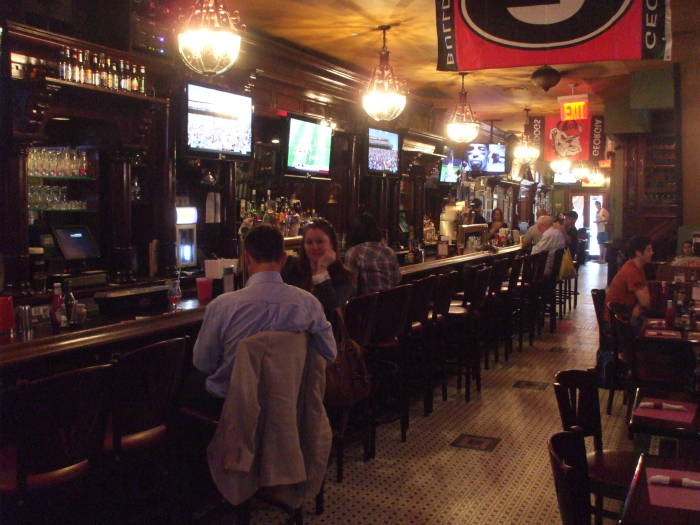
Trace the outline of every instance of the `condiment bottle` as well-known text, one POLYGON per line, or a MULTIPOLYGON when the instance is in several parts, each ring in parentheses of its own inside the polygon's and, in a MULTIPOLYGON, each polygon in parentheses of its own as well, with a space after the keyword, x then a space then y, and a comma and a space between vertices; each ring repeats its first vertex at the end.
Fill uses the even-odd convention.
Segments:
POLYGON ((674 322, 675 313, 672 300, 667 300, 666 306, 665 317, 665 322, 666 328, 670 329, 673 328, 674 322))
POLYGON ((50 320, 54 332, 58 332, 60 328, 66 326, 66 315, 64 303, 64 298, 61 283, 56 282, 53 286, 53 293, 50 311, 50 320))

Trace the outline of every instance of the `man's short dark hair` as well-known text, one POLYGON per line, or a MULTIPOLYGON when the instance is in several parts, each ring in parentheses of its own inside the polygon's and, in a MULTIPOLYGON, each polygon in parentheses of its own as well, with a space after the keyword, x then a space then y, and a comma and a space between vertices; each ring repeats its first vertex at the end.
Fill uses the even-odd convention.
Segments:
POLYGON ((279 262, 284 253, 284 243, 282 235, 278 229, 268 225, 261 225, 252 229, 245 237, 245 248, 247 253, 249 253, 252 259, 259 263, 272 262, 279 262))
POLYGON ((634 258, 637 251, 643 253, 648 245, 652 244, 651 239, 645 236, 635 236, 628 242, 627 249, 627 254, 629 258, 634 258))
POLYGON ((579 219, 578 218, 578 213, 575 211, 572 210, 565 213, 565 217, 573 218, 575 220, 579 219))
POLYGON ((482 205, 483 205, 481 200, 477 198, 476 198, 471 201, 472 206, 477 209, 482 207, 482 205))
POLYGON ((367 242, 380 242, 382 236, 376 221, 374 217, 370 214, 365 212, 356 217, 352 222, 348 237, 348 243, 351 246, 367 242))

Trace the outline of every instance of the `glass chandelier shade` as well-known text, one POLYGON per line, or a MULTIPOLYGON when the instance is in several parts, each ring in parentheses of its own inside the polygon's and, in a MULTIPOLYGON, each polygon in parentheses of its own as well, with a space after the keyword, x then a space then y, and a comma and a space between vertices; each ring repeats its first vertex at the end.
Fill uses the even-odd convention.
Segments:
POLYGON ((195 72, 204 75, 215 75, 223 73, 229 69, 236 61, 240 52, 241 40, 240 32, 245 26, 241 25, 238 10, 230 15, 220 0, 197 0, 186 23, 178 35, 179 52, 186 65, 195 72))
POLYGON ((525 109, 526 116, 525 121, 524 129, 521 142, 518 146, 516 146, 513 152, 514 158, 523 164, 529 164, 537 160, 540 155, 540 151, 538 147, 533 144, 530 144, 528 140, 529 128, 529 110, 525 109))
POLYGON ((449 138, 458 143, 467 143, 473 141, 478 136, 480 125, 475 116, 468 101, 467 93, 464 88, 464 80, 466 73, 459 73, 462 77, 462 87, 459 96, 459 100, 446 127, 446 132, 449 138))
POLYGON ((376 121, 390 121, 396 119, 403 111, 406 105, 407 98, 401 82, 397 79, 389 62, 389 52, 386 46, 386 32, 390 26, 381 26, 380 28, 383 32, 383 46, 379 54, 380 58, 379 64, 374 70, 366 91, 363 96, 362 103, 365 112, 376 121))

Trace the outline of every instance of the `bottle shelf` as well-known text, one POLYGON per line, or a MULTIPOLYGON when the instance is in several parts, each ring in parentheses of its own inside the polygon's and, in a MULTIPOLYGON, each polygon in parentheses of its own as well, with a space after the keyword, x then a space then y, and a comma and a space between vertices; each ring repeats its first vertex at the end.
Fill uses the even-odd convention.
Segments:
POLYGON ((86 209, 80 209, 76 208, 72 209, 60 209, 50 208, 32 207, 28 207, 28 210, 32 211, 45 212, 57 212, 80 213, 96 213, 96 210, 86 209))
POLYGON ((169 103, 169 99, 145 95, 144 94, 127 91, 110 89, 99 86, 95 86, 90 84, 84 84, 68 81, 53 77, 45 77, 45 81, 50 84, 74 88, 120 96, 139 100, 164 104, 169 103))
POLYGON ((32 175, 28 175, 28 178, 32 179, 51 180, 76 181, 95 182, 97 179, 93 177, 83 176, 54 176, 32 175))

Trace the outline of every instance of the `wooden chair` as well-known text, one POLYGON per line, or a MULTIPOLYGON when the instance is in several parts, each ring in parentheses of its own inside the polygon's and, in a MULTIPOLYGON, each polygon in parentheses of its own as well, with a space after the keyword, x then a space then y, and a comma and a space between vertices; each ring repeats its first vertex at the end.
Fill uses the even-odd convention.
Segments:
POLYGON ((505 258, 497 259, 493 262, 491 275, 485 303, 486 313, 485 317, 488 323, 487 332, 487 341, 484 347, 484 368, 489 370, 489 354, 492 348, 494 355, 494 362, 499 362, 499 353, 498 349, 504 333, 502 320, 499 315, 501 312, 503 299, 501 291, 503 284, 507 279, 511 263, 510 259, 505 258))
POLYGON ((561 298, 558 289, 559 278, 558 276, 564 252, 567 248, 561 248, 554 252, 553 262, 550 275, 544 276, 540 292, 540 297, 544 306, 542 313, 542 321, 543 323, 545 312, 549 317, 550 333, 556 332, 556 325, 557 317, 563 318, 563 308, 561 298))
POLYGON ((379 292, 374 292, 366 295, 352 297, 345 306, 345 320, 349 335, 355 341, 362 346, 366 347, 373 341, 379 292))
POLYGON ((91 493, 95 486, 92 467, 98 463, 101 454, 112 385, 112 364, 106 364, 61 373, 45 378, 21 382, 3 396, 2 412, 11 411, 9 419, 14 422, 13 427, 0 429, 3 434, 3 468, 0 474, 0 493, 3 523, 35 523, 50 516, 54 518, 59 510, 72 510, 76 515, 63 519, 66 523, 82 519, 88 520, 95 500, 91 493))
MULTIPOLYGON (((459 281, 459 271, 452 271, 439 275, 434 290, 433 309, 431 313, 431 319, 433 327, 433 338, 434 342, 433 347, 435 353, 434 362, 438 364, 439 369, 436 373, 440 376, 442 391, 442 400, 447 402, 448 358, 447 352, 448 342, 448 319, 452 298, 459 281)), ((432 411, 433 390, 434 386, 431 382, 429 386, 430 392, 426 394, 430 400, 430 408, 432 411)))
POLYGON ((598 379, 595 370, 568 370, 558 372, 555 377, 554 388, 564 431, 577 427, 581 429, 583 436, 593 436, 594 450, 586 455, 591 490, 595 499, 596 522, 601 524, 603 516, 611 517, 603 508, 603 499, 607 497, 624 501, 637 463, 638 455, 628 451, 607 450, 603 449, 602 430, 598 392, 598 379))
POLYGON ((591 510, 589 493, 590 489, 585 454, 585 445, 583 436, 580 431, 564 431, 552 435, 548 441, 548 449, 560 513, 563 525, 590 525, 591 510))
POLYGON ((504 341, 504 360, 508 360, 513 348, 513 343, 514 329, 517 317, 517 312, 515 307, 515 303, 518 283, 520 278, 524 258, 520 255, 511 259, 510 262, 507 284, 501 287, 498 295, 499 301, 498 306, 499 306, 497 315, 499 320, 497 332, 498 339, 504 341))
POLYGON ((607 414, 611 414, 612 406, 614 400, 615 390, 623 389, 624 381, 628 371, 619 358, 618 353, 615 347, 609 323, 605 319, 605 305, 606 289, 592 289, 591 293, 596 315, 599 334, 599 346, 598 353, 610 353, 611 360, 606 365, 604 370, 599 370, 603 375, 609 392, 606 410, 607 414))

